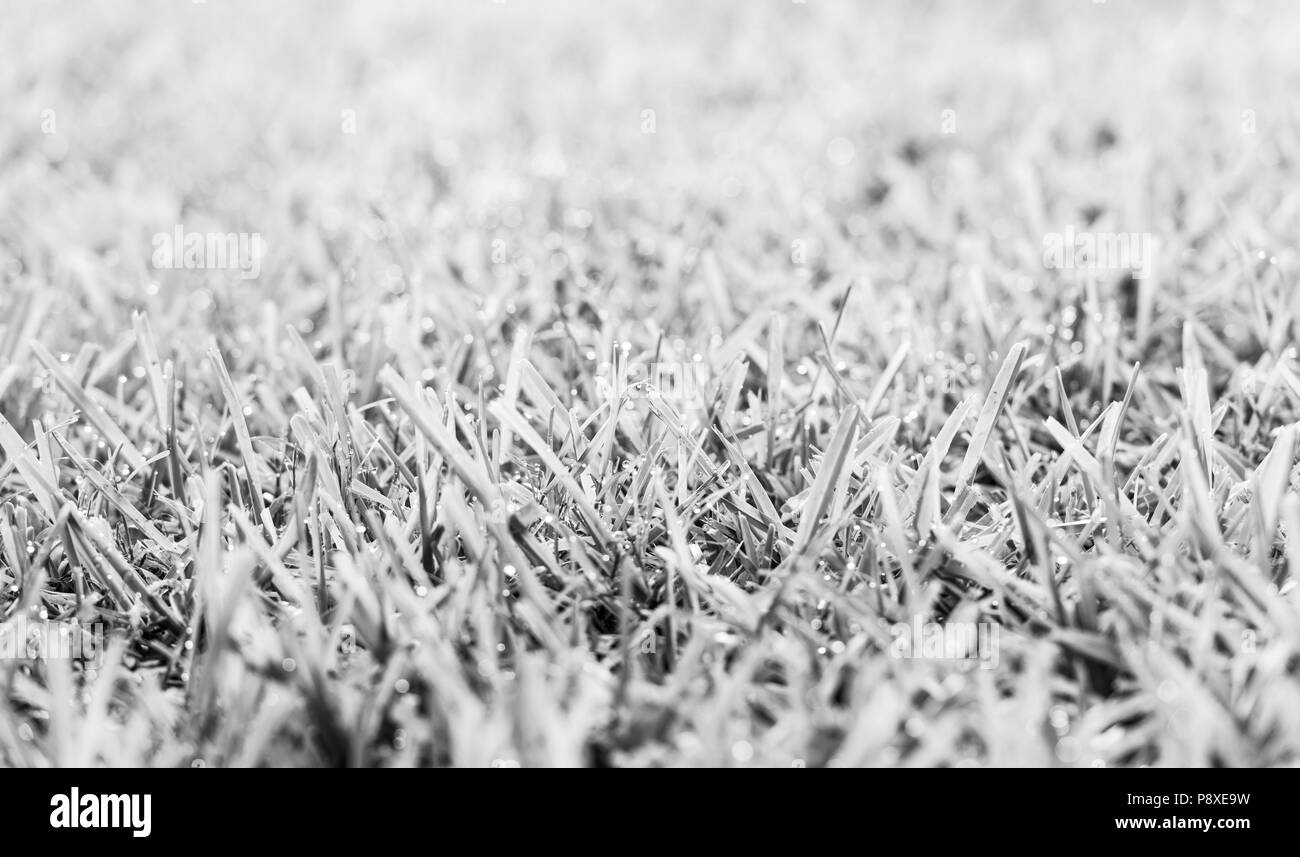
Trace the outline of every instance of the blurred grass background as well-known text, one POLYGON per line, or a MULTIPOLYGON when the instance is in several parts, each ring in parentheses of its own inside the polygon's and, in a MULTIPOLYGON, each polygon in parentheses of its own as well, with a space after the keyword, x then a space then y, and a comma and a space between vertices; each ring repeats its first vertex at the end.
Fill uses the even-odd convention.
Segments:
MULTIPOLYGON (((593 2, 461 3, 4 3, 0 70, 0 252, 4 301, 33 290, 54 301, 67 338, 110 339, 133 307, 149 309, 161 330, 247 324, 270 300, 295 324, 322 313, 327 278, 343 277, 348 327, 362 325, 381 303, 397 300, 451 314, 461 311, 453 265, 481 298, 518 294, 563 269, 597 278, 625 274, 608 295, 688 334, 725 330, 758 306, 789 302, 791 281, 850 275, 871 280, 888 306, 911 307, 896 285, 925 296, 956 261, 980 264, 999 293, 1042 288, 1040 234, 1101 214, 1117 231, 1186 232, 1186 221, 1221 225, 1225 200, 1236 240, 1273 251, 1296 229, 1297 190, 1284 178, 1296 150, 1297 11, 1287 3, 880 3, 814 2, 601 4, 593 2), (179 223, 196 230, 261 232, 269 248, 259 281, 151 270, 149 238, 179 223), (628 246, 661 260, 669 273, 649 283, 614 264, 628 246), (703 248, 721 260, 717 277, 691 276, 703 248), (512 264, 492 264, 492 241, 505 240, 512 264), (790 246, 804 240, 809 264, 791 265, 790 246), (956 133, 943 134, 944 110, 954 111, 956 133), (1254 111, 1257 133, 1242 133, 1246 110, 1254 111), (354 111, 355 134, 344 133, 345 111, 354 111)), ((1160 284, 1172 302, 1187 288, 1175 275, 1160 284)), ((1212 272, 1218 247, 1195 263, 1212 272)))

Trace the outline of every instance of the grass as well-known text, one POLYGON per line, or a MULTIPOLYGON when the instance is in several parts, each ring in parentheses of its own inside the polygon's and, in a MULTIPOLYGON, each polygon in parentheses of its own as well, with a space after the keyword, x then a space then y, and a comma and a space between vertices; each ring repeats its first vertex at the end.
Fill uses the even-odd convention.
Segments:
POLYGON ((17 766, 1294 765, 1300 757, 1297 441, 1296 157, 1294 10, 1282 5, 882 4, 812 3, 681 4, 613 11, 593 3, 277 6, 216 3, 113 8, 16 3, 0 36, 0 104, 0 498, 0 614, 107 629, 101 660, 0 659, 0 764, 17 766), (1043 236, 1067 228, 1154 234, 1160 255, 1151 275, 1045 268, 1043 236), (259 233, 268 248, 259 275, 152 267, 150 237, 185 230, 259 233), (997 663, 897 655, 896 625, 996 626, 997 663))

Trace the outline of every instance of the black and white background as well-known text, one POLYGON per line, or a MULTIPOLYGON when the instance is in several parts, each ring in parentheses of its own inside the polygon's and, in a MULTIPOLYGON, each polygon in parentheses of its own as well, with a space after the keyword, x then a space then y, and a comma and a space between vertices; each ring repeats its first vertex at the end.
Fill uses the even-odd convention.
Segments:
POLYGON ((412 767, 1265 767, 1294 765, 1300 755, 1297 444, 1298 16, 1291 4, 1255 2, 516 2, 10 2, 0 8, 0 766, 43 768, 412 767))

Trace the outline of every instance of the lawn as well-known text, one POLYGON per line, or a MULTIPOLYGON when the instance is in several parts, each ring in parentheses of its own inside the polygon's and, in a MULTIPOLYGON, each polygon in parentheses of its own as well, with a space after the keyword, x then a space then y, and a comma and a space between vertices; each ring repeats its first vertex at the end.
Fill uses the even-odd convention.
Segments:
POLYGON ((0 509, 0 766, 1265 766, 1300 762, 1300 482, 1297 477, 1300 184, 1300 10, 1285 3, 959 2, 276 2, 0 2, 0 509))

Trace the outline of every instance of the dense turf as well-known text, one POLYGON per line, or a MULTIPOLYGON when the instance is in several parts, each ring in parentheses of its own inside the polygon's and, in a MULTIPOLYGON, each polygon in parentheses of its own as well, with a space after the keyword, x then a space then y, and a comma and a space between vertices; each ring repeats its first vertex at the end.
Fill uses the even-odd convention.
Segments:
POLYGON ((0 763, 12 765, 1001 765, 1294 764, 1300 754, 1300 608, 1289 563, 1300 562, 1300 507, 1294 473, 1300 388, 1295 357, 1297 230, 1294 10, 1260 5, 998 4, 702 4, 466 3, 436 5, 177 4, 131 8, 12 3, 0 41, 0 349, 0 609, 6 619, 101 625, 110 645, 101 661, 0 659, 0 763), (1066 228, 1153 235, 1159 252, 1148 276, 1046 267, 1043 241, 1066 228), (152 238, 183 230, 259 233, 267 248, 256 280, 229 270, 156 268, 152 238), (899 656, 897 623, 980 628, 985 644, 976 660, 899 656))

